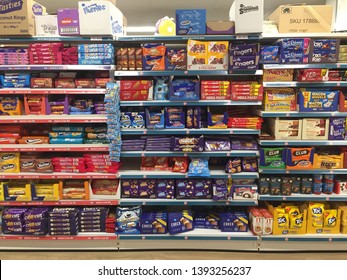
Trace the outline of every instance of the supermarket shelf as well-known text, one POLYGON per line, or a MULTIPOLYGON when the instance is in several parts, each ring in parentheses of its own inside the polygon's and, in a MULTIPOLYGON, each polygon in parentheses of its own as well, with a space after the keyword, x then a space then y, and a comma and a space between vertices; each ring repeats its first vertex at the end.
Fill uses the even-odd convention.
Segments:
POLYGON ((292 194, 291 196, 273 195, 259 195, 259 200, 262 201, 347 201, 347 195, 332 194, 330 195, 323 194, 319 195, 309 194, 292 194))
POLYGON ((298 82, 292 81, 294 82, 263 82, 263 86, 266 87, 318 87, 322 88, 339 87, 347 87, 347 83, 346 81, 342 81, 336 82, 337 81, 331 82, 333 81, 321 82, 298 82))
POLYGON ((258 143, 263 146, 347 146, 347 141, 339 140, 332 141, 324 140, 258 140, 258 143))
POLYGON ((56 172, 50 173, 25 173, 21 172, 23 173, 0 173, 0 179, 116 179, 117 175, 116 174, 106 173, 60 173, 56 172))
POLYGON ((246 102, 242 101, 220 100, 210 100, 188 101, 178 101, 162 100, 164 101, 156 100, 148 100, 146 101, 122 101, 120 102, 120 106, 243 106, 260 105, 263 103, 260 101, 246 102))
POLYGON ((252 40, 261 39, 261 35, 186 35, 182 36, 121 36, 116 38, 117 41, 124 42, 146 42, 150 41, 167 42, 172 42, 170 41, 179 42, 184 42, 190 39, 195 40, 214 40, 212 41, 225 40, 229 41, 232 40, 252 40))
POLYGON ((347 63, 326 63, 320 64, 316 63, 318 64, 265 64, 263 65, 263 69, 319 69, 323 68, 336 69, 340 68, 344 69, 346 68, 347 70, 347 63))
POLYGON ((68 36, 46 37, 38 37, 34 36, 32 37, 1 37, 0 39, 0 43, 4 44, 9 43, 13 44, 14 43, 24 43, 45 42, 93 42, 97 41, 108 42, 113 42, 115 38, 111 37, 90 37, 72 36, 68 36))
POLYGON ((168 71, 115 71, 114 73, 115 77, 120 77, 141 76, 145 76, 149 77, 158 76, 225 76, 229 75, 233 76, 244 75, 254 75, 258 76, 263 75, 263 70, 240 70, 232 72, 228 72, 227 70, 176 70, 170 71, 166 70, 168 71))
POLYGON ((119 204, 119 200, 64 200, 60 201, 32 201, 28 202, 12 201, 2 201, 0 202, 0 206, 7 206, 11 207, 18 206, 88 206, 92 205, 105 206, 117 205, 119 204))
POLYGON ((346 33, 274 33, 263 33, 261 39, 276 39, 276 40, 280 38, 343 38, 341 39, 346 38, 347 40, 347 36, 346 33))
POLYGON ((59 123, 105 123, 107 119, 106 115, 100 115, 96 114, 94 115, 30 115, 8 116, 0 116, 0 122, 3 123, 59 123))
POLYGON ((122 135, 239 135, 237 134, 246 135, 259 135, 260 130, 252 129, 240 129, 236 128, 232 129, 209 129, 203 128, 201 129, 121 129, 122 135))
POLYGON ((260 245, 259 250, 262 251, 320 251, 347 251, 347 235, 339 234, 306 234, 304 235, 276 235, 262 236, 259 245, 260 245))
POLYGON ((314 169, 304 170, 293 170, 277 169, 279 170, 273 169, 259 169, 259 173, 262 174, 306 174, 310 175, 315 174, 347 174, 347 169, 339 169, 321 170, 314 169))
POLYGON ((169 234, 161 235, 157 234, 149 235, 119 235, 118 239, 119 249, 122 250, 145 249, 173 249, 194 250, 198 249, 211 250, 233 250, 254 251, 258 251, 258 237, 254 236, 248 232, 243 233, 229 232, 222 232, 217 229, 196 229, 191 231, 174 235, 167 235, 169 234), (204 242, 202 247, 202 241, 204 242))
POLYGON ((109 144, 38 144, 34 145, 26 144, 4 144, 0 146, 0 152, 6 152, 10 151, 15 152, 58 152, 56 151, 62 152, 69 151, 73 152, 92 151, 94 152, 107 151, 109 150, 109 144))
POLYGON ((231 156, 246 157, 254 157, 259 156, 259 152, 257 151, 251 150, 232 150, 234 151, 222 152, 218 151, 210 152, 182 152, 160 151, 125 151, 121 152, 121 156, 124 157, 135 157, 156 156, 180 156, 201 157, 227 157, 231 156))
POLYGON ((76 236, 35 236, 13 235, 0 235, 0 250, 113 250, 117 251, 117 235, 110 233, 80 233, 76 236))
POLYGON ((65 88, 1 88, 0 91, 0 95, 5 94, 3 95, 10 94, 67 94, 71 95, 80 94, 86 95, 84 94, 105 94, 106 90, 104 89, 98 89, 94 88, 88 89, 79 89, 73 88, 69 89, 65 88))
POLYGON ((120 206, 134 206, 138 205, 157 206, 214 206, 226 206, 224 205, 233 206, 254 206, 258 205, 257 200, 246 200, 218 201, 214 201, 211 199, 192 199, 188 200, 180 199, 171 199, 173 200, 167 199, 120 199, 120 206))
POLYGON ((23 71, 26 70, 53 70, 51 71, 58 70, 89 70, 93 71, 100 70, 114 70, 116 66, 112 65, 53 65, 41 65, 37 64, 39 65, 0 65, 0 71, 15 70, 23 71))
MULTIPOLYGON (((127 168, 123 168, 127 170, 121 170, 118 172, 119 178, 124 179, 144 179, 142 178, 154 179, 158 178, 163 179, 184 179, 189 177, 186 173, 182 173, 167 171, 152 171, 132 170, 127 168)), ((229 178, 238 179, 257 179, 259 176, 258 172, 247 172, 231 174, 227 174, 224 170, 210 170, 210 178, 219 179, 225 179, 229 178)))
POLYGON ((340 112, 336 111, 328 112, 308 112, 288 111, 281 112, 269 111, 263 111, 257 110, 256 113, 258 116, 265 117, 345 117, 347 116, 347 112, 340 112))

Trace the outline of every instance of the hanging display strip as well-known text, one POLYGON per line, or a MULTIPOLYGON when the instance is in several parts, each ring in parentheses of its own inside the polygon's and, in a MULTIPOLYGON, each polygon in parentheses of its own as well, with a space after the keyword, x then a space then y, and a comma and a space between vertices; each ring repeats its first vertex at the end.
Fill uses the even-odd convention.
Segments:
POLYGON ((96 94, 105 94, 106 90, 104 89, 77 89, 73 88, 69 89, 59 88, 48 88, 44 89, 40 88, 41 89, 29 88, 19 88, 13 89, 5 88, 1 88, 0 91, 0 95, 15 94, 67 94, 71 95, 76 94, 84 94, 82 95, 89 94, 93 95, 96 94))
POLYGON ((109 149, 107 144, 80 144, 82 145, 76 144, 39 144, 35 145, 25 144, 10 144, 6 145, 0 145, 0 152, 7 152, 11 151, 16 152, 73 152, 94 151, 92 152, 108 151, 109 149))
POLYGON ((86 116, 74 115, 75 116, 69 115, 60 115, 56 116, 52 115, 32 115, 28 116, 24 115, 16 116, 0 116, 0 122, 5 124, 18 123, 106 123, 106 115, 99 115, 90 115, 86 116))

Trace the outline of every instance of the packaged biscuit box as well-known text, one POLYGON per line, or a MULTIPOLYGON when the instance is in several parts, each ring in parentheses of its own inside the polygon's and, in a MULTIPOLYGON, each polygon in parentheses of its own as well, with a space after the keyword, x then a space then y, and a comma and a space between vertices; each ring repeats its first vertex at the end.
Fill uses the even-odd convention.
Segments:
POLYGON ((285 169, 286 167, 286 156, 287 156, 285 148, 261 148, 260 151, 260 168, 267 169, 285 169))
POLYGON ((299 111, 303 112, 324 111, 337 111, 338 105, 339 91, 327 90, 305 89, 301 89, 298 93, 298 97, 299 111))
POLYGON ((286 159, 287 169, 301 169, 299 170, 306 169, 312 169, 313 167, 314 151, 315 151, 314 147, 306 147, 304 148, 287 148, 287 155, 286 159))
POLYGON ((264 109, 266 111, 296 111, 297 107, 296 94, 294 89, 290 88, 268 88, 265 90, 264 109))

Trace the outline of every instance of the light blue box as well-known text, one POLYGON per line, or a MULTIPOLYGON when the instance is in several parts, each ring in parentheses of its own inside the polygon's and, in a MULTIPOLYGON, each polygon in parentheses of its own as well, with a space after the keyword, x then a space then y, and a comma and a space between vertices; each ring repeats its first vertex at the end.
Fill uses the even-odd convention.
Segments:
POLYGON ((186 10, 176 10, 176 35, 205 35, 206 33, 206 10, 204 9, 188 9, 186 10))

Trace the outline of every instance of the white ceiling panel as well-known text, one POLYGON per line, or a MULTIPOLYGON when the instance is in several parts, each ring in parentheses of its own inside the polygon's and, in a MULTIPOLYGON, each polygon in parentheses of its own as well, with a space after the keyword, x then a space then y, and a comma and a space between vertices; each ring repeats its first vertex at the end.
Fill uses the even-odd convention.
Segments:
MULTIPOLYGON (((117 0, 117 5, 122 11, 128 20, 128 26, 153 26, 157 20, 165 16, 175 17, 175 9, 205 8, 207 11, 207 20, 219 20, 228 19, 229 10, 233 0, 176 0, 172 1, 166 0, 117 0)), ((265 14, 267 15, 280 5, 285 4, 297 4, 305 2, 307 4, 324 4, 326 0, 265 0, 265 14)), ((49 13, 54 13, 59 8, 70 8, 77 7, 78 0, 35 0, 47 7, 49 13)))

